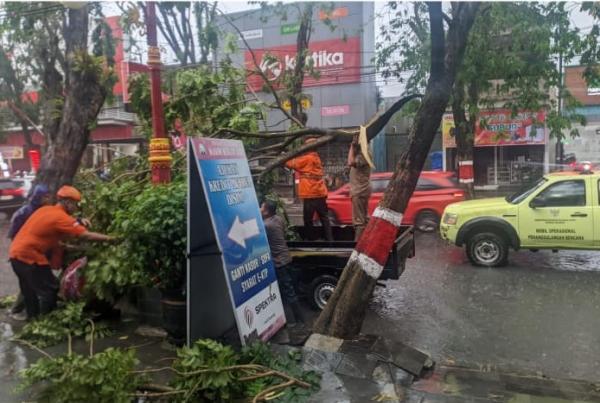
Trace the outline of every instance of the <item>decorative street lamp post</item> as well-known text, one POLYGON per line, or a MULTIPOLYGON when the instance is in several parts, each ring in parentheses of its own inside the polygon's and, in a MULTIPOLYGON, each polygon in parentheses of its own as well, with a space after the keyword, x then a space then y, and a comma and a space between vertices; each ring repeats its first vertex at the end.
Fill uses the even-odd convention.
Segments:
POLYGON ((149 1, 146 4, 147 45, 148 43, 148 64, 150 72, 151 82, 151 97, 152 119, 153 136, 150 142, 149 149, 149 159, 152 175, 152 182, 155 184, 171 182, 171 166, 172 158, 170 152, 170 144, 169 139, 165 132, 164 114, 162 100, 160 69, 161 71, 160 51, 157 45, 156 17, 155 10, 155 2, 149 1))

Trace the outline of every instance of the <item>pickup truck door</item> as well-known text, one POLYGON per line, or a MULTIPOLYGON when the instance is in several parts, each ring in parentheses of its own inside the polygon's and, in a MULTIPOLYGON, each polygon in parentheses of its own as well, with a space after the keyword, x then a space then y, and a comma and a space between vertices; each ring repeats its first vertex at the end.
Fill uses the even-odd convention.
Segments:
POLYGON ((593 209, 592 204, 596 190, 591 190, 591 181, 584 177, 580 179, 567 179, 554 182, 543 188, 519 205, 519 233, 522 247, 561 249, 565 248, 588 249, 593 247, 594 241, 593 209))

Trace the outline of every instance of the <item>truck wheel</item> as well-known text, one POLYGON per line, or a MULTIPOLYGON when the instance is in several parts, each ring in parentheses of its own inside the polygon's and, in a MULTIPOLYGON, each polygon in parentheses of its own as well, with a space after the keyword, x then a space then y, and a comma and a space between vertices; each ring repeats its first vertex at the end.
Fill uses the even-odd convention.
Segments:
POLYGON ((470 237, 467 243, 466 249, 467 255, 472 264, 477 266, 492 267, 497 267, 505 265, 507 263, 508 253, 508 245, 505 239, 501 236, 497 234, 489 232, 478 233, 470 237))
POLYGON ((313 280, 310 286, 310 301, 312 306, 318 310, 322 310, 333 293, 337 285, 338 279, 331 275, 321 275, 313 280))
POLYGON ((430 233, 436 231, 439 226, 440 219, 438 215, 434 212, 429 210, 425 210, 420 212, 419 213, 415 221, 415 225, 418 230, 425 233, 430 233))

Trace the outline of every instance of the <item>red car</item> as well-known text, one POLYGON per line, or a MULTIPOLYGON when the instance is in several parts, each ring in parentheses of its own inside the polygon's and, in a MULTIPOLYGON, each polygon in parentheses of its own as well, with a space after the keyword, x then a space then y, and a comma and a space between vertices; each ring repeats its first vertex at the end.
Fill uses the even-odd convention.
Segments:
MULTIPOLYGON (((403 217, 403 224, 415 225, 422 232, 432 232, 436 230, 445 207, 449 204, 465 200, 465 193, 459 187, 452 172, 423 171, 403 217)), ((349 184, 347 184, 328 194, 327 202, 332 223, 343 224, 352 224, 352 214, 351 199, 349 193, 349 184)), ((369 202, 369 215, 371 215, 381 199, 384 191, 392 175, 391 171, 383 173, 376 173, 371 176, 372 193, 369 202)))

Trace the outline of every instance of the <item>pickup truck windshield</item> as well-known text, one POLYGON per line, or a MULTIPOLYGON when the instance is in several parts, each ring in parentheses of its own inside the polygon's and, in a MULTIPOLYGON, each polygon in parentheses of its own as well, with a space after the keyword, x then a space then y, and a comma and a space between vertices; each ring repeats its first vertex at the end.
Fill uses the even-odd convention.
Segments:
POLYGON ((525 199, 536 190, 542 186, 542 185, 548 181, 544 178, 542 178, 536 182, 531 186, 523 190, 506 197, 507 201, 513 204, 517 204, 525 199))

